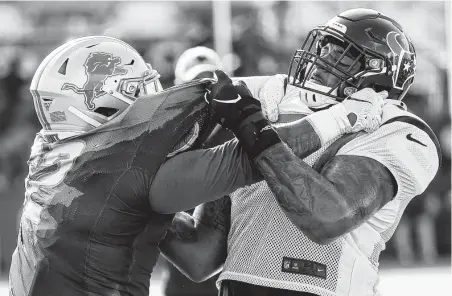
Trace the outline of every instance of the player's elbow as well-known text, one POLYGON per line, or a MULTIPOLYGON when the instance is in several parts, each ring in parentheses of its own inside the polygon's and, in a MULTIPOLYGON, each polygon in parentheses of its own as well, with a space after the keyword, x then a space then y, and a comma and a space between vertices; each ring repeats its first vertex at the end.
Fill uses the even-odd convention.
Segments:
POLYGON ((188 257, 186 253, 181 254, 173 253, 174 250, 167 246, 166 246, 164 242, 159 244, 162 255, 174 266, 191 281, 199 283, 204 281, 211 277, 213 272, 205 266, 200 261, 194 260, 189 260, 193 258, 188 257))
POLYGON ((312 241, 318 244, 323 245, 329 244, 336 240, 338 236, 334 235, 326 229, 319 228, 315 228, 315 229, 304 231, 304 234, 312 241))
POLYGON ((319 231, 317 234, 313 235, 310 236, 310 239, 316 243, 322 245, 326 245, 331 243, 335 241, 339 236, 340 235, 332 235, 329 233, 325 231, 319 231))
POLYGON ((328 222, 323 219, 316 219, 310 223, 310 227, 308 227, 303 231, 306 236, 312 241, 318 244, 322 245, 329 244, 333 242, 338 238, 343 235, 347 232, 341 225, 341 221, 332 219, 328 219, 328 222))
MULTIPOLYGON (((212 254, 208 254, 210 258, 204 258, 198 257, 199 260, 197 260, 188 266, 184 266, 184 269, 188 278, 193 281, 198 283, 203 282, 207 280, 222 270, 226 256, 216 256, 212 254)), ((204 253, 209 253, 208 251, 204 253)))
POLYGON ((204 270, 201 268, 197 270, 192 272, 191 271, 189 275, 186 275, 190 280, 194 282, 199 283, 203 282, 207 280, 217 273, 219 271, 205 270, 204 270))
POLYGON ((319 217, 313 214, 305 216, 301 219, 299 215, 292 215, 292 213, 286 213, 293 224, 307 237, 312 241, 318 244, 328 244, 335 240, 340 235, 332 222, 331 217, 325 218, 319 217))
POLYGON ((208 278, 203 274, 195 273, 197 274, 192 274, 188 276, 187 277, 192 281, 196 283, 200 283, 206 280, 208 278))
POLYGON ((187 278, 194 282, 198 283, 203 282, 207 280, 216 274, 220 271, 221 271, 223 265, 212 268, 212 266, 207 266, 203 264, 194 262, 190 264, 179 264, 174 264, 174 262, 172 262, 180 272, 184 274, 187 278))
POLYGON ((209 277, 209 273, 205 270, 201 268, 195 268, 196 266, 194 265, 189 268, 186 267, 185 270, 180 270, 187 278, 194 282, 199 283, 200 283, 208 279, 209 277))

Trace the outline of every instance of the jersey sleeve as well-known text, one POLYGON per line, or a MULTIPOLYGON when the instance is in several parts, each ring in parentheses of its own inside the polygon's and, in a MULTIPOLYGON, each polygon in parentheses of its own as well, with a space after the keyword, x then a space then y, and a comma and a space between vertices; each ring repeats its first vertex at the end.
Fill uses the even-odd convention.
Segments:
POLYGON ((214 148, 194 150, 179 154, 169 159, 161 166, 157 172, 152 183, 149 196, 151 207, 156 211, 162 213, 173 213, 190 209, 202 203, 217 199, 234 191, 239 188, 249 185, 262 180, 262 176, 252 167, 246 155, 242 150, 241 146, 238 141, 234 139, 214 148))
POLYGON ((354 155, 368 157, 378 161, 388 168, 394 177, 397 183, 398 189, 396 196, 401 200, 410 199, 424 192, 436 174, 440 166, 441 154, 439 144, 435 135, 425 123, 413 117, 408 116, 405 116, 388 121, 375 132, 362 135, 347 144, 338 151, 337 155, 354 155))

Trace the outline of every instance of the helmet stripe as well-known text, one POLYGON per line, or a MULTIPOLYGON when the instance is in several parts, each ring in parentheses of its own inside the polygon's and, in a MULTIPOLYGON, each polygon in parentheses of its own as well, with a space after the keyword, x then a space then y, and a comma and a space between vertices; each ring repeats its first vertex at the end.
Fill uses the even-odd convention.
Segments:
POLYGON ((76 108, 72 106, 70 106, 68 107, 68 111, 69 111, 84 121, 91 125, 95 127, 97 127, 101 125, 101 123, 91 118, 76 108))

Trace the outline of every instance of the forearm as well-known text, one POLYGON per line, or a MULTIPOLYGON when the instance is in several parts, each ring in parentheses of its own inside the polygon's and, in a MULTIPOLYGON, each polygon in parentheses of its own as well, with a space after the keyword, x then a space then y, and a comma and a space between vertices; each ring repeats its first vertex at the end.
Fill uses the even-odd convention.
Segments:
POLYGON ((274 128, 276 129, 281 140, 287 144, 298 158, 303 159, 315 152, 323 146, 335 140, 344 135, 343 131, 332 114, 330 110, 323 110, 307 116, 299 115, 302 118, 289 123, 275 124, 274 128))
MULTIPOLYGON (((274 127, 277 131, 280 137, 292 150, 297 157, 303 159, 319 149, 322 145, 321 139, 319 134, 321 134, 323 130, 315 129, 312 122, 303 118, 306 116, 298 114, 294 116, 294 120, 289 123, 284 123, 276 124, 274 127)), ((216 135, 212 135, 212 142, 217 145, 220 143, 221 138, 225 138, 227 133, 233 137, 232 133, 228 132, 223 129, 216 135)))
POLYGON ((318 243, 327 243, 360 225, 366 219, 378 210, 395 195, 396 191, 391 173, 376 161, 362 157, 340 158, 336 161, 325 166, 320 174, 308 165, 301 161, 283 145, 276 145, 266 151, 256 160, 256 164, 275 196, 281 208, 292 222, 312 240, 318 243))
POLYGON ((193 217, 194 225, 192 229, 186 229, 182 235, 175 235, 174 232, 168 232, 165 238, 161 242, 159 246, 164 256, 183 273, 192 280, 198 282, 206 280, 221 270, 227 255, 227 240, 230 223, 230 200, 228 196, 221 199, 198 206, 195 210, 193 217))
POLYGON ((283 142, 287 144, 298 158, 303 159, 319 149, 322 144, 318 132, 316 132, 312 125, 309 121, 304 119, 300 119, 291 123, 283 124, 276 126, 275 128, 283 142))
POLYGON ((312 236, 320 233, 318 230, 323 224, 329 224, 335 220, 331 215, 343 216, 346 205, 342 204, 343 200, 331 183, 325 180, 308 165, 301 161, 282 144, 273 146, 258 157, 255 162, 258 169, 264 177, 275 196, 277 201, 281 208, 295 225, 309 237, 315 241, 321 240, 312 236))
POLYGON ((237 189, 263 180, 263 178, 251 165, 246 155, 237 140, 233 140, 214 148, 191 151, 182 153, 170 159, 164 164, 161 167, 157 173, 152 184, 150 194, 150 203, 152 208, 156 211, 163 213, 174 213, 194 208, 200 204, 214 200, 229 194, 237 189))
MULTIPOLYGON (((263 180, 262 175, 252 166, 238 141, 234 139, 214 148, 196 150, 182 153, 173 157, 161 166, 156 175, 152 184, 150 194, 150 204, 154 210, 163 213, 174 213, 193 208, 202 203, 211 201, 228 194, 240 188, 263 180)), ((289 145, 298 158, 303 159, 319 149, 322 143, 320 132, 309 120, 299 120, 292 123, 278 125, 276 128, 281 139, 289 145)))

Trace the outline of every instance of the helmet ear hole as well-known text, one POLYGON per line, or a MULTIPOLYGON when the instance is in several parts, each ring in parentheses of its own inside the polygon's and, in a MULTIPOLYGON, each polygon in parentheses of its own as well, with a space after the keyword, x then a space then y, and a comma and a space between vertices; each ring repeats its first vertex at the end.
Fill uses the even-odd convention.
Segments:
POLYGON ((67 63, 68 65, 69 58, 67 58, 63 64, 61 66, 58 71, 58 73, 63 74, 61 75, 66 75, 67 63))
POLYGON ((102 115, 106 117, 110 117, 119 111, 118 109, 109 107, 99 107, 95 109, 94 112, 102 115))

